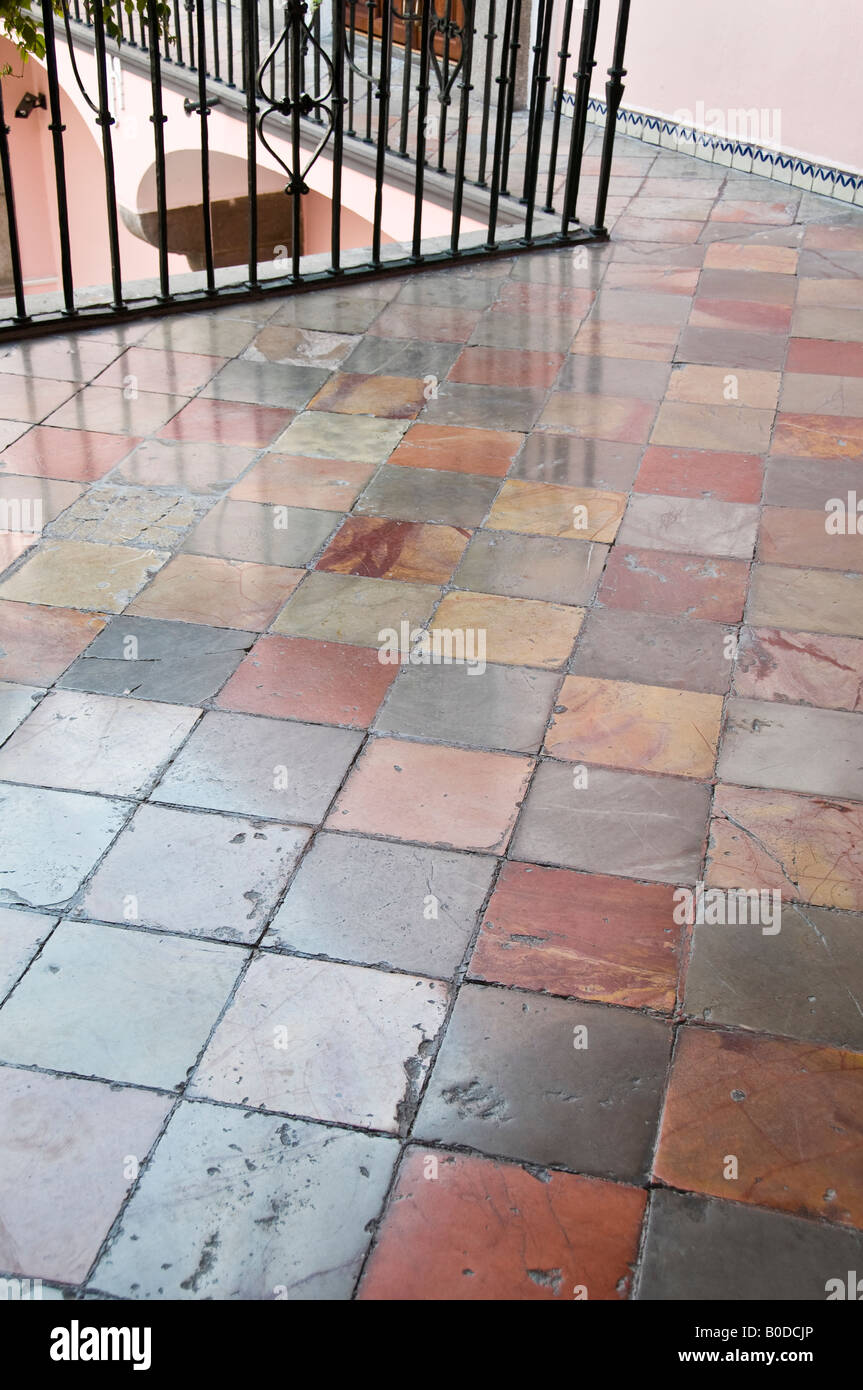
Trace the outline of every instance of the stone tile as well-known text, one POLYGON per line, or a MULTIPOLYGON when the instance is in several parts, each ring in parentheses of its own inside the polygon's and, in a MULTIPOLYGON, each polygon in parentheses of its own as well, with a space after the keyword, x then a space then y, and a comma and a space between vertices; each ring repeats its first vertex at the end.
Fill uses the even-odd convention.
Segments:
POLYGON ((654 218, 642 218, 629 216, 618 219, 615 230, 618 236, 632 241, 686 243, 696 242, 702 229, 702 221, 681 220, 677 221, 654 218))
MULTIPOLYGON (((396 300, 397 305, 413 304, 434 307, 439 306, 485 308, 494 300, 501 289, 509 282, 504 279, 502 286, 498 282, 499 277, 472 275, 468 273, 471 269, 485 269, 477 263, 475 267, 454 265, 438 279, 421 274, 396 283, 401 285, 396 300)), ((496 267, 506 275, 509 266, 496 267)))
POLYGON ((189 443, 199 442, 233 446, 245 446, 257 449, 267 447, 289 424, 292 418, 291 410, 255 404, 210 400, 199 396, 191 401, 166 425, 158 432, 160 439, 189 443))
POLYGON ((316 367, 337 367, 362 340, 353 335, 309 330, 294 325, 270 323, 262 327, 242 354, 243 358, 252 361, 316 367))
POLYGON ((0 532, 0 574, 11 567, 26 551, 35 547, 39 538, 36 534, 13 532, 0 532))
POLYGON ((669 1011, 675 1007, 681 930, 673 924, 672 890, 668 887, 506 861, 487 910, 467 973, 472 979, 624 1006, 669 1011))
POLYGON ((711 301, 724 300, 790 306, 794 304, 797 291, 797 283, 793 275, 771 272, 723 267, 707 267, 702 272, 699 282, 699 296, 711 301))
POLYGON ((5 344, 0 359, 0 373, 29 377, 49 378, 56 381, 85 382, 98 374, 120 351, 119 346, 87 337, 57 336, 39 341, 23 342, 16 346, 5 344))
POLYGON ((120 829, 130 810, 127 803, 80 794, 20 786, 0 785, 0 827, 8 866, 0 878, 0 899, 3 903, 37 907, 60 907, 72 897, 120 829))
POLYGON ((480 316, 480 309, 430 305, 393 304, 385 307, 369 328, 370 334, 388 339, 405 339, 416 340, 419 336, 428 341, 462 343, 467 340, 480 316))
POLYGON ((448 372, 448 381, 497 386, 551 387, 564 361, 563 353, 521 352, 517 350, 482 346, 467 346, 448 372))
POLYGON ((532 768, 531 758, 408 742, 381 737, 368 744, 350 774, 327 820, 327 829, 351 831, 480 852, 504 853, 532 768))
POLYGON ((309 508, 341 513, 349 510, 374 471, 374 465, 347 462, 342 460, 311 460, 303 457, 268 453, 231 489, 230 499, 265 504, 309 508))
POLYGON ((145 347, 229 357, 243 351, 255 336, 257 329, 254 322, 246 321, 220 313, 177 315, 162 320, 141 338, 140 346, 145 347))
POLYGON ((190 1089, 194 1095, 396 1134, 412 1115, 433 1041, 443 1023, 447 1004, 447 986, 434 981, 355 966, 265 954, 253 962, 203 1056, 190 1089), (282 1031, 290 1041, 286 1047, 274 1040, 282 1031))
POLYGON ((611 552, 599 592, 599 602, 610 607, 655 615, 659 614, 737 624, 742 617, 749 567, 744 561, 711 559, 617 546, 611 552))
POLYGON ((502 281, 498 287, 498 299, 490 306, 492 314, 531 311, 541 317, 563 317, 570 321, 588 312, 594 300, 593 290, 581 286, 543 283, 532 281, 525 283, 509 278, 502 281))
POLYGON ((590 356, 570 354, 566 359, 557 378, 557 389, 591 395, 636 398, 643 401, 660 401, 665 393, 669 378, 669 366, 665 363, 613 357, 590 356))
POLYGON ((361 742, 361 735, 347 730, 215 711, 208 713, 168 769, 151 796, 152 801, 314 824, 322 819, 361 742))
POLYGON ((349 1299, 370 1238, 369 1231, 384 1197, 398 1146, 390 1139, 203 1104, 183 1104, 175 1113, 123 1216, 117 1233, 94 1273, 92 1286, 126 1299, 300 1299, 349 1299))
POLYGON ((787 373, 840 375, 846 377, 863 375, 863 344, 831 342, 823 339, 790 337, 786 367, 787 373))
POLYGON ((147 487, 118 487, 110 484, 90 489, 51 524, 50 535, 55 539, 106 544, 132 544, 136 546, 169 551, 178 547, 184 535, 201 515, 205 504, 183 493, 158 493, 147 487))
POLYGON ((731 681, 732 663, 728 655, 730 630, 702 620, 659 616, 611 608, 589 612, 571 667, 576 675, 626 682, 636 674, 649 685, 721 695, 727 692, 731 681))
POLYGON ((847 493, 854 491, 863 496, 863 460, 829 460, 785 457, 774 455, 766 460, 765 471, 764 502, 769 506, 798 508, 824 512, 830 499, 840 497, 847 502, 847 493))
POLYGON ((62 430, 38 425, 4 449, 0 467, 4 472, 63 479, 84 483, 98 480, 128 454, 138 441, 125 435, 115 435, 74 429, 62 430))
POLYGON ((324 832, 317 835, 264 939, 264 945, 288 951, 420 973, 448 980, 459 966, 472 935, 478 913, 487 895, 496 861, 488 857, 324 832))
POLYGON ((427 399, 427 388, 422 378, 342 372, 333 374, 311 400, 310 409, 339 413, 407 420, 415 418, 427 399))
POLYGON ((31 534, 41 534, 43 528, 70 509, 82 495, 83 487, 74 483, 25 475, 0 474, 0 518, 3 524, 1 534, 20 532, 31 534))
POLYGON ((407 622, 411 628, 425 624, 440 596, 440 589, 428 583, 408 583, 317 571, 309 575, 300 589, 287 603, 272 625, 273 631, 284 635, 353 644, 364 647, 378 646, 386 640, 386 631, 399 630, 401 623, 407 622))
POLYGON ((544 403, 547 392, 545 387, 468 385, 447 380, 438 387, 437 394, 427 401, 422 413, 423 423, 469 427, 484 427, 492 420, 504 431, 528 431, 536 422, 544 403))
POLYGON ((70 691, 53 691, 0 750, 0 778, 75 791, 97 792, 110 796, 143 795, 196 722, 200 710, 70 691))
POLYGON ((725 502, 710 499, 667 497, 651 494, 636 494, 631 498, 620 529, 620 542, 622 546, 710 555, 728 558, 749 559, 754 549, 758 520, 758 508, 753 505, 725 502))
POLYGON ((84 387, 71 399, 47 416, 45 423, 52 426, 135 436, 149 435, 164 427, 187 403, 188 397, 182 394, 170 394, 145 391, 132 398, 128 398, 124 390, 100 385, 90 385, 84 387))
POLYGON ((97 376, 97 384, 102 387, 130 388, 143 392, 158 392, 171 395, 190 396, 199 390, 225 365, 226 358, 222 356, 209 356, 136 346, 126 350, 97 376))
POLYGON ((863 1056, 804 1042, 688 1027, 679 1031, 654 1172, 667 1185, 715 1196, 734 1196, 735 1200, 799 1215, 820 1216, 838 1224, 861 1225, 863 1204, 857 1182, 863 1056), (738 1157, 739 1178, 731 1184, 723 1175, 724 1154, 738 1157))
POLYGON ((585 488, 569 487, 513 479, 504 482, 487 518, 489 529, 535 534, 586 541, 613 542, 626 506, 625 494, 585 488))
POLYGON ((712 886, 780 889, 784 899, 853 911, 863 911, 863 858, 860 853, 863 819, 859 803, 772 791, 719 785, 715 797, 705 878, 712 886))
POLYGON ((463 1145, 530 1163, 565 1166, 582 1172, 636 1180, 644 1176, 649 1162, 670 1046, 670 1031, 664 1023, 639 1014, 469 984, 462 987, 413 1130, 416 1139, 463 1145), (581 1036, 588 1045, 575 1046, 581 1036))
POLYGON ((583 772, 561 762, 543 761, 537 768, 512 844, 512 858, 584 870, 593 873, 669 883, 695 882, 698 875, 708 817, 710 789, 697 783, 602 768, 588 768, 586 786, 583 772))
POLYGON ((486 659, 493 663, 540 667, 547 670, 559 669, 569 657, 584 616, 583 608, 464 591, 447 593, 437 610, 431 632, 452 630, 475 634, 484 633, 486 659))
POLYGON ((608 553, 606 545, 502 532, 480 531, 474 535, 454 576, 453 583, 459 588, 505 596, 581 605, 591 602, 608 553))
POLYGON ((584 761, 636 771, 670 774, 706 780, 712 775, 723 708, 722 696, 612 680, 573 675, 564 678, 545 743, 546 751, 557 758, 579 762, 584 761))
POLYGON ((858 949, 863 918, 858 914, 829 911, 813 906, 797 907, 784 903, 780 918, 767 927, 746 923, 738 925, 695 924, 693 946, 686 979, 685 1009, 688 1015, 716 1024, 726 1024, 758 1031, 863 1050, 863 1020, 857 1000, 863 991, 863 972, 858 949))
POLYGON ((844 376, 825 373, 796 373, 788 372, 784 375, 781 400, 781 411, 796 414, 819 414, 853 418, 863 415, 863 380, 858 376, 844 376))
POLYGON ((112 481, 151 487, 175 487, 181 490, 205 495, 223 490, 248 467, 255 455, 255 449, 246 446, 182 441, 173 442, 153 439, 138 445, 113 475, 112 481))
MULTIPOLYGON (((577 326, 577 320, 564 317, 541 316, 528 310, 507 312, 487 312, 479 318, 469 335, 470 346, 484 346, 511 350, 564 353, 570 348, 577 326)), ((468 342, 468 335, 459 336, 458 342, 468 342)))
POLYGON ((828 1279, 845 1276, 846 1269, 860 1266, 863 1238, 854 1232, 743 1205, 736 1201, 719 1201, 657 1189, 652 1193, 637 1296, 640 1300, 686 1300, 711 1302, 723 1300, 823 1301, 828 1279))
POLYGON ((39 423, 72 398, 79 389, 78 385, 47 377, 3 374, 3 414, 5 418, 26 423, 39 423))
POLYGON ((863 459, 863 422, 860 418, 825 414, 780 414, 777 418, 772 447, 774 452, 797 456, 831 459, 863 459))
POLYGON ((600 1301, 624 1298, 631 1280, 645 1199, 638 1189, 557 1172, 539 1176, 517 1165, 498 1163, 479 1156, 432 1151, 410 1147, 357 1297, 362 1300, 563 1300, 578 1296, 600 1301), (423 1261, 414 1261, 409 1252, 422 1246, 423 1261), (437 1181, 424 1181, 432 1160, 437 1181))
POLYGON ((344 334, 364 333, 388 304, 388 288, 378 284, 374 289, 374 297, 357 296, 353 287, 290 297, 278 308, 271 321, 272 325, 290 325, 306 329, 344 334))
POLYGON ((633 443, 646 442, 656 409, 654 403, 627 396, 606 396, 556 390, 550 396, 539 420, 540 426, 556 429, 569 429, 583 437, 633 443))
POLYGON ((43 689, 0 681, 0 743, 5 741, 33 710, 45 693, 43 689))
POLYGON ((400 440, 406 428, 404 421, 350 417, 333 412, 314 411, 305 413, 292 422, 276 440, 275 449, 292 454, 320 458, 347 458, 356 463, 375 464, 383 463, 400 440))
POLYGON ((368 578, 426 582, 444 585, 450 578, 466 547, 471 532, 461 527, 431 525, 373 517, 352 515, 347 517, 317 562, 316 569, 368 578))
POLYGON ((388 376, 404 375, 425 380, 430 376, 440 379, 444 378, 459 354, 460 349, 457 343, 390 340, 380 337, 369 336, 355 341, 355 346, 343 363, 345 370, 352 373, 381 374, 388 376))
POLYGON ((691 404, 671 399, 662 405, 650 437, 652 443, 695 448, 757 453, 764 453, 769 448, 773 421, 773 409, 753 410, 726 404, 691 404))
POLYGON ((171 1103, 170 1098, 149 1092, 3 1067, 0 1071, 0 1141, 3 1151, 0 1166, 0 1266, 10 1273, 77 1283, 85 1278, 132 1184, 127 1156, 143 1160, 157 1138, 171 1103))
POLYGON ((735 692, 740 696, 817 706, 822 709, 847 710, 863 710, 863 641, 851 638, 837 638, 826 635, 788 632, 773 628, 742 628, 734 679, 735 692))
POLYGON ((245 402, 262 406, 296 410, 303 409, 327 379, 330 372, 325 368, 254 361, 240 358, 227 363, 212 379, 201 393, 201 398, 233 402, 245 402))
MULTIPOLYGON (((758 546, 759 559, 767 563, 811 566, 848 572, 863 569, 863 541, 858 534, 839 534, 826 529, 835 513, 835 508, 825 517, 825 510, 763 507, 758 546)), ((853 510, 847 524, 853 526, 856 520, 853 510)), ((845 517, 840 513, 840 524, 845 524, 845 517)), ((844 509, 846 500, 840 499, 844 509)))
POLYGON ((592 320, 610 322, 628 325, 682 325, 687 319, 690 307, 688 302, 681 297, 635 289, 620 289, 608 288, 604 281, 594 303, 591 315, 592 320))
POLYGON ((679 362, 725 367, 729 370, 762 370, 770 372, 780 371, 783 367, 787 338, 785 331, 771 334, 766 332, 755 333, 731 328, 688 326, 682 330, 674 359, 679 362))
MULTIPOLYGON (((635 289, 686 296, 693 295, 697 286, 699 274, 697 268, 642 265, 611 262, 603 279, 603 289, 635 289)), ((652 187, 658 181, 652 180, 652 187)))
POLYGON ((528 436, 523 449, 512 471, 512 477, 531 481, 620 492, 627 492, 632 485, 643 450, 641 446, 580 438, 576 436, 537 431, 528 436))
POLYGON ((463 663, 456 665, 409 666, 403 670, 373 724, 378 731, 476 747, 496 748, 535 754, 541 745, 558 680, 557 674, 510 666, 472 667, 463 663))
POLYGON ((0 598, 67 609, 69 606, 97 612, 121 612, 142 587, 162 566, 169 557, 166 552, 84 542, 49 540, 13 575, 0 584, 0 598))
POLYGON ((672 361, 680 330, 678 326, 673 324, 643 325, 620 324, 590 319, 579 328, 571 348, 573 353, 668 363, 672 361))
POLYGON ((736 697, 729 701, 718 774, 722 781, 863 800, 863 725, 856 714, 835 710, 822 710, 736 697))
POLYGON ((734 332, 738 331, 777 334, 789 332, 792 318, 792 309, 788 305, 758 302, 750 299, 710 298, 703 294, 694 300, 689 322, 692 328, 712 328, 734 332))
POLYGON ((264 636, 256 645, 221 692, 217 702, 222 708, 269 716, 279 719, 310 719, 320 723, 345 725, 356 728, 368 727, 398 668, 381 662, 378 650, 299 638, 264 636))
POLYGON ((191 936, 204 936, 232 942, 252 943, 259 938, 308 839, 308 829, 154 805, 141 806, 89 883, 79 912, 103 921, 141 925, 191 936), (153 876, 153 864, 160 866, 158 876, 153 876))
POLYGON ((57 918, 37 913, 0 907, 0 999, 4 998, 13 987, 42 944, 57 924, 57 918))
POLYGON ((499 487, 498 479, 467 473, 459 474, 452 471, 395 467, 385 464, 379 470, 356 504, 355 514, 367 516, 380 516, 418 522, 439 522, 462 528, 481 525, 499 487))
POLYGON ((189 554, 176 555, 152 585, 129 606, 129 613, 139 616, 260 631, 268 627, 304 574, 303 570, 270 565, 264 565, 189 554))
POLYGON ((133 695, 139 699, 191 705, 196 705, 212 697, 234 670, 255 640, 254 633, 189 624, 130 617, 125 615, 112 622, 58 681, 59 689, 91 692, 100 695, 133 695))
POLYGON ((214 556, 273 566, 301 567, 306 565, 321 548, 337 526, 340 518, 334 512, 259 503, 225 498, 214 507, 187 538, 182 548, 185 553, 214 556))
POLYGON ((828 308, 803 306, 795 309, 790 331, 795 337, 830 340, 832 342, 863 342, 863 311, 856 307, 828 308))
POLYGON ((0 1055, 5 1061, 124 1083, 178 1090, 200 1053, 243 964, 244 954, 225 946, 88 923, 64 922, 58 928, 0 1014, 0 1055))
POLYGON ((724 502, 756 504, 762 499, 762 464, 759 456, 743 453, 708 452, 681 448, 651 445, 645 452, 634 486, 636 492, 699 498, 713 498, 724 502))
POLYGON ((499 478, 504 477, 524 440, 522 433, 417 423, 412 425, 389 459, 390 464, 420 469, 484 475, 499 478))
POLYGON ((704 260, 705 269, 766 272, 794 276, 796 272, 799 252, 791 247, 765 245, 749 242, 737 243, 730 241, 721 241, 708 245, 704 260))
MULTIPOLYGON (((772 412, 776 409, 780 380, 779 372, 751 371, 730 372, 720 367, 682 365, 672 372, 665 401, 721 406, 726 405, 743 409, 753 408, 760 411, 772 412)), ((734 421, 728 420, 724 427, 729 430, 735 429, 734 421)), ((717 419, 717 424, 721 424, 725 417, 717 419)))
POLYGON ((863 638, 863 575, 758 564, 754 567, 746 617, 749 623, 812 632, 863 638))

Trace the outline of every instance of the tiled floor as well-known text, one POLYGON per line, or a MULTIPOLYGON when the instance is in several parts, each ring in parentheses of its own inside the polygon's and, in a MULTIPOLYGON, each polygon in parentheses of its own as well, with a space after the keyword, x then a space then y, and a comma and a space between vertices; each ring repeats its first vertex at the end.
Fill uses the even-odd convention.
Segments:
POLYGON ((8 519, 42 517, 0 535, 0 1272, 40 1280, 66 1295, 147 1299, 824 1299, 826 1281, 863 1267, 863 534, 863 214, 801 191, 621 140, 609 205, 617 220, 611 242, 92 332, 0 356, 0 489, 8 519), (737 889, 760 890, 758 924, 716 921, 737 889), (681 912, 679 892, 705 880, 715 915, 681 912))

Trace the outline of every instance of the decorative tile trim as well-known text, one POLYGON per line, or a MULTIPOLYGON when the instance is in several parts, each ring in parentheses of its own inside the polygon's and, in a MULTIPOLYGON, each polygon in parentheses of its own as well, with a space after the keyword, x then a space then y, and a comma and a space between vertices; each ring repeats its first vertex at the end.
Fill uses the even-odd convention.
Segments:
MULTIPOLYGON (((824 165, 782 151, 732 139, 680 124, 661 116, 621 108, 617 116, 618 129, 626 135, 663 148, 668 148, 728 167, 775 179, 805 190, 863 207, 863 176, 834 166, 824 165)), ((588 121, 600 125, 605 125, 606 102, 592 96, 588 103, 588 121)), ((574 93, 563 91, 563 105, 574 105, 574 93)))

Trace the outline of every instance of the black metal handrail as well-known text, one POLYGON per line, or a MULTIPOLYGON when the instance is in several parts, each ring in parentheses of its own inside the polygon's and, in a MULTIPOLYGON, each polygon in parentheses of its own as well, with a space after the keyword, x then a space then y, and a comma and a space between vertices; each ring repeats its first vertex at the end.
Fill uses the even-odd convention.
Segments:
POLYGON ((570 71, 574 0, 487 0, 479 34, 473 0, 355 0, 328 0, 312 9, 306 0, 286 0, 279 18, 272 0, 183 0, 173 0, 173 35, 164 36, 153 5, 143 20, 115 5, 122 44, 106 38, 101 8, 96 4, 90 23, 76 0, 57 23, 49 0, 40 0, 46 39, 45 56, 62 303, 34 310, 26 292, 13 168, 14 138, 0 105, 0 170, 6 195, 7 255, 11 278, 8 314, 0 307, 0 339, 50 331, 62 323, 102 323, 117 317, 312 288, 350 277, 603 238, 616 118, 623 90, 624 54, 630 0, 619 0, 595 213, 586 225, 576 219, 591 78, 594 67, 601 0, 585 0, 575 72, 570 71), (123 279, 108 63, 117 51, 150 84, 157 284, 138 292, 123 279), (68 191, 76 170, 68 164, 57 43, 69 45, 75 77, 99 131, 104 172, 110 295, 95 305, 74 280, 68 191), (187 84, 186 112, 196 117, 201 182, 200 223, 202 282, 191 288, 170 274, 164 83, 187 84), (233 278, 217 274, 211 194, 210 114, 215 104, 246 123, 247 260, 233 278), (288 274, 264 273, 259 251, 258 154, 265 148, 285 173, 292 230, 288 274), (374 176, 369 260, 343 265, 341 172, 360 158, 374 176), (332 164, 330 244, 326 269, 305 267, 299 231, 308 172, 322 156, 332 164), (413 192, 412 230, 398 254, 383 247, 383 190, 395 179, 413 192), (448 246, 429 248, 422 236, 423 209, 431 186, 451 212, 448 246), (74 60, 75 44, 91 47, 96 67, 96 91, 88 92, 74 60), (471 189, 470 215, 476 220, 479 199, 485 230, 481 239, 464 234, 465 201, 471 189), (552 42, 558 13, 556 76, 552 42), (574 80, 574 97, 565 92, 570 75, 574 80))

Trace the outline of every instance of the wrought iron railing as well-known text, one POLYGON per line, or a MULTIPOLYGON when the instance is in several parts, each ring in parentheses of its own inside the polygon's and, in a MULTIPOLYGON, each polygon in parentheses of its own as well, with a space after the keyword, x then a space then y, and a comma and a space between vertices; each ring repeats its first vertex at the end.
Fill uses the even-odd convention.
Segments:
POLYGON ((618 0, 616 35, 606 87, 607 115, 593 209, 582 222, 576 216, 601 0, 586 0, 579 16, 572 0, 401 0, 289 1, 279 8, 270 0, 174 0, 171 36, 159 30, 155 6, 143 17, 115 5, 122 42, 107 38, 100 4, 88 20, 78 0, 56 22, 50 0, 40 0, 46 39, 45 68, 57 244, 57 294, 37 299, 27 292, 17 208, 25 191, 15 161, 15 137, 0 99, 0 172, 5 192, 9 299, 0 302, 0 340, 129 315, 209 305, 434 264, 603 238, 617 109, 620 105, 629 0, 618 0), (130 283, 122 267, 121 226, 130 224, 128 210, 118 206, 110 71, 118 53, 125 70, 149 84, 152 159, 156 204, 144 220, 154 253, 153 284, 130 283), (106 294, 75 283, 68 198, 77 175, 64 141, 70 96, 61 86, 57 47, 65 45, 75 80, 99 134, 104 172, 106 294), (184 111, 196 119, 201 203, 194 210, 199 276, 179 275, 169 265, 174 229, 190 213, 168 205, 165 90, 186 89, 184 111), (240 203, 246 252, 230 274, 214 249, 215 204, 211 192, 211 117, 214 107, 245 124, 245 191, 240 203), (263 207, 257 172, 263 149, 284 173, 291 232, 286 266, 261 256, 259 225, 263 207), (374 186, 367 254, 343 254, 342 178, 345 168, 365 168, 374 186), (327 255, 307 258, 300 233, 310 171, 318 161, 331 165, 327 255), (395 184, 412 199, 412 216, 394 245, 383 224, 384 192, 395 184), (446 242, 423 240, 423 212, 429 199, 448 213, 446 242))

